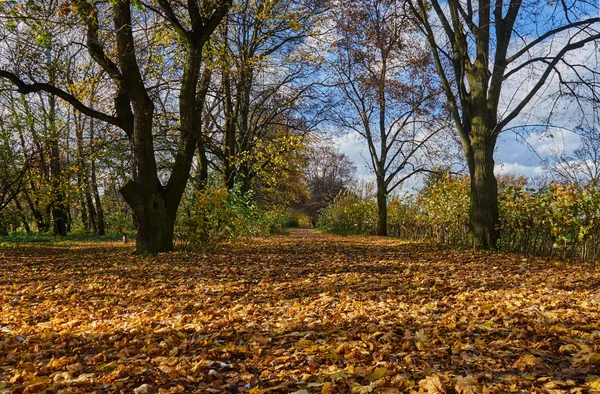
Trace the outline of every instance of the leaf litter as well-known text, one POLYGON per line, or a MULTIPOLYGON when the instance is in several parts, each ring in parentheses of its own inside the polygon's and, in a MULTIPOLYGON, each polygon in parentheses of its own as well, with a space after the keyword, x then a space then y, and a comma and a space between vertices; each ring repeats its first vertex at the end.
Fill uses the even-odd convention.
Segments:
POLYGON ((376 237, 341 237, 309 231, 293 231, 291 235, 226 243, 210 254, 183 251, 144 257, 134 255, 129 247, 117 244, 82 244, 66 246, 22 246, 0 250, 0 393, 189 393, 512 393, 600 393, 600 272, 587 265, 513 255, 453 249, 376 237))

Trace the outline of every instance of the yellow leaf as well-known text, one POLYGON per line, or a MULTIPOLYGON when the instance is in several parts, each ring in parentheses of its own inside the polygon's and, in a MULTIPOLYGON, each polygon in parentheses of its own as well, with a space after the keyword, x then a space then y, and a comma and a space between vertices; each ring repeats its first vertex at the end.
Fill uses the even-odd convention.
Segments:
POLYGON ((514 367, 522 371, 526 369, 528 367, 532 367, 542 362, 541 358, 536 357, 530 354, 526 354, 521 356, 518 360, 517 359, 513 365, 513 367, 514 367))
POLYGON ((376 368, 372 373, 367 376, 366 377, 367 380, 371 382, 377 381, 378 380, 382 378, 386 375, 387 371, 385 368, 376 368))

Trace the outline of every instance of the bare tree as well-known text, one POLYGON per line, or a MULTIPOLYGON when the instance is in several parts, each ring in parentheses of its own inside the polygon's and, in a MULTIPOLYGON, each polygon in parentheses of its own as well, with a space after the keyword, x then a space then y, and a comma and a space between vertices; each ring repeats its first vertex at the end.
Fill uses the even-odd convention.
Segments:
POLYGON ((564 149, 555 149, 552 153, 551 157, 545 162, 545 167, 553 176, 557 181, 575 185, 581 189, 588 183, 600 184, 600 135, 594 131, 588 131, 581 134, 581 144, 574 150, 570 153, 564 149))
POLYGON ((597 2, 589 0, 562 0, 553 2, 513 0, 429 0, 408 0, 407 3, 429 43, 440 79, 460 137, 471 178, 470 221, 474 247, 480 248, 495 248, 498 240, 498 190, 494 170, 494 152, 499 134, 515 121, 524 108, 543 92, 553 76, 575 96, 582 94, 581 89, 592 95, 598 95, 598 86, 592 86, 590 75, 596 73, 591 65, 569 60, 567 55, 599 39, 600 21, 597 2), (503 97, 509 82, 519 87, 509 98, 503 97))
POLYGON ((350 188, 355 181, 356 171, 356 166, 346 154, 334 150, 331 146, 323 145, 317 145, 310 148, 306 154, 306 166, 304 172, 305 180, 310 193, 309 198, 303 203, 301 208, 310 216, 315 225, 316 219, 321 210, 329 205, 339 193, 350 188))
MULTIPOLYGON (((379 219, 378 226, 379 235, 387 235, 387 196, 407 179, 420 172, 427 171, 432 167, 418 158, 433 137, 445 127, 430 116, 435 112, 437 91, 430 67, 431 63, 425 47, 416 40, 401 2, 396 0, 372 0, 364 2, 342 2, 337 9, 337 41, 335 45, 335 59, 332 63, 332 70, 337 88, 343 95, 336 116, 342 126, 357 133, 366 141, 372 168, 376 177, 378 212, 379 219)), ((439 118, 443 120, 443 116, 438 113, 439 118)))

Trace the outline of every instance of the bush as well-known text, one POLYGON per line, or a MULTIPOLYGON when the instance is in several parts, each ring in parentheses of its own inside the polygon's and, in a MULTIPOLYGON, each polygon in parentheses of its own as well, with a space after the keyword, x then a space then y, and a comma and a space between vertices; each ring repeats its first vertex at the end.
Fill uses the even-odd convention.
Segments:
POLYGON ((574 185, 551 184, 538 189, 526 188, 523 182, 510 185, 503 185, 499 198, 500 202, 501 224, 502 234, 500 242, 501 249, 541 255, 551 255, 558 254, 564 257, 579 257, 583 260, 596 261, 600 256, 600 188, 592 182, 579 188, 574 185))
POLYGON ((388 205, 388 234, 394 237, 406 239, 418 240, 426 238, 428 229, 423 220, 421 213, 414 196, 398 197, 394 196, 388 205))
POLYGON ((244 237, 266 236, 282 229, 284 218, 282 212, 261 210, 254 202, 254 196, 252 192, 242 193, 238 185, 229 192, 225 186, 208 186, 201 190, 194 192, 189 203, 186 218, 181 218, 178 228, 179 238, 194 246, 211 246, 223 240, 244 237))
POLYGON ((313 226, 311 217, 306 213, 290 210, 285 213, 285 227, 294 228, 312 228, 313 226))
POLYGON ((421 213, 422 221, 427 230, 426 237, 442 243, 455 244, 470 244, 469 227, 470 187, 469 177, 458 177, 452 178, 450 174, 446 173, 438 177, 432 178, 426 187, 422 189, 417 198, 418 209, 421 213))
POLYGON ((376 202, 371 198, 363 200, 351 192, 342 191, 328 207, 323 210, 317 221, 317 227, 325 231, 342 234, 358 234, 373 235, 377 234, 377 227, 378 219, 376 202))
MULTIPOLYGON (((551 184, 538 188, 526 188, 524 179, 507 179, 500 182, 499 203, 501 237, 498 244, 502 250, 540 255, 559 255, 564 258, 575 257, 594 262, 600 258, 600 188, 595 182, 583 186, 551 184)), ((425 186, 416 196, 394 197, 388 202, 388 231, 390 235, 411 240, 429 240, 451 244, 470 244, 469 228, 470 184, 468 177, 453 178, 448 174, 434 176, 428 179, 425 186)), ((377 208, 374 199, 362 199, 351 193, 341 193, 318 219, 318 228, 335 233, 372 235, 377 233, 377 208)))

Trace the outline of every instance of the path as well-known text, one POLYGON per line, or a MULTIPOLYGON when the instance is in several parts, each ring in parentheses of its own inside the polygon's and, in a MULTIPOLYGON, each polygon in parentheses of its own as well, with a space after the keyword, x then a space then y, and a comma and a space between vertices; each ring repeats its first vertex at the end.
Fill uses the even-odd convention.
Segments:
POLYGON ((339 237, 301 229, 288 235, 225 244, 212 254, 184 251, 143 258, 131 254, 131 246, 92 244, 53 247, 33 246, 0 249, 0 389, 17 393, 50 392, 147 392, 276 392, 343 393, 454 392, 589 392, 600 389, 600 378, 594 374, 600 364, 600 274, 587 266, 527 259, 517 256, 457 251, 381 238, 339 237))

